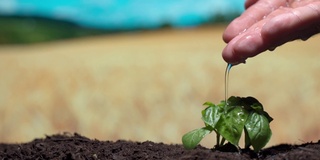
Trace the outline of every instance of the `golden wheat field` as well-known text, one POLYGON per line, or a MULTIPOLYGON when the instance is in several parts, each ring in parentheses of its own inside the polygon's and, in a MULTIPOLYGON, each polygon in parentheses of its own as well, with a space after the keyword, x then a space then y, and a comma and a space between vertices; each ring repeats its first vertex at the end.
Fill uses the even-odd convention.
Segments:
MULTIPOLYGON (((224 73, 226 64, 221 57, 221 51, 225 45, 221 38, 224 26, 207 26, 203 27, 174 30, 170 29, 127 33, 27 45, 20 45, 0 46, 0 142, 12 143, 17 142, 25 142, 48 135, 63 132, 77 132, 92 139, 107 140, 123 139, 137 141, 144 141, 148 140, 167 143, 181 143, 181 136, 188 131, 202 126, 201 116, 202 104, 207 101, 218 103, 224 99, 224 73)), ((254 96, 259 100, 274 119, 272 123, 273 136, 268 146, 283 143, 301 143, 320 139, 320 62, 320 37, 316 36, 305 42, 301 41, 296 41, 280 47, 272 52, 267 52, 248 60, 246 64, 241 64, 231 69, 229 85, 229 95, 242 96, 254 96)), ((210 147, 214 145, 215 135, 206 138, 201 144, 210 147)))

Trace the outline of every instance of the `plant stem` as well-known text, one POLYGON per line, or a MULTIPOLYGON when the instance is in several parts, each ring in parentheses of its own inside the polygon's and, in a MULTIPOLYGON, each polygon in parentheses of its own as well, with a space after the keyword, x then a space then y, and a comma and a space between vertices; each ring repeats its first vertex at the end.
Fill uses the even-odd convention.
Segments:
POLYGON ((220 143, 220 134, 216 132, 216 147, 219 147, 220 143))
POLYGON ((220 145, 221 146, 223 146, 225 142, 225 138, 222 138, 220 145))

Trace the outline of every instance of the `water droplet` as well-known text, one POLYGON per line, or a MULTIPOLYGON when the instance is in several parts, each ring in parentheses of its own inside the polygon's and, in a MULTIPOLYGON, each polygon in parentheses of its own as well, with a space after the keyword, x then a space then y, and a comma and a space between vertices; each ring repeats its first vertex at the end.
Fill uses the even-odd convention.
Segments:
POLYGON ((238 33, 238 35, 239 35, 247 31, 247 28, 244 29, 244 30, 238 33))
POLYGON ((309 37, 305 36, 306 37, 301 37, 301 40, 305 41, 309 39, 309 37))
POLYGON ((276 46, 273 46, 268 49, 270 51, 274 51, 276 48, 276 46))

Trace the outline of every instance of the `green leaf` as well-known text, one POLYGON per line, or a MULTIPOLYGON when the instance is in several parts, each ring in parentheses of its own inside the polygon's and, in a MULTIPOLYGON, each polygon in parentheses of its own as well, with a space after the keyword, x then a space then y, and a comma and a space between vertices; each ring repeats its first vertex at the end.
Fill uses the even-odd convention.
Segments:
POLYGON ((215 105, 221 108, 224 108, 226 106, 226 102, 224 101, 225 100, 221 101, 219 104, 215 105))
POLYGON ((254 110, 254 112, 260 113, 258 114, 263 115, 268 119, 269 123, 274 119, 268 115, 270 114, 268 114, 268 113, 264 111, 262 104, 258 102, 254 103, 249 106, 254 110))
POLYGON ((221 115, 220 119, 217 123, 215 127, 216 127, 218 133, 222 136, 233 145, 238 146, 239 140, 241 136, 245 123, 247 120, 249 114, 248 113, 248 112, 241 107, 234 107, 225 114, 221 115))
POLYGON ((242 99, 243 98, 232 96, 230 97, 229 97, 227 101, 228 103, 227 104, 231 106, 237 106, 242 104, 240 103, 242 99))
POLYGON ((217 106, 213 104, 211 105, 202 111, 202 119, 206 125, 206 126, 208 125, 212 127, 213 128, 215 128, 216 123, 218 122, 220 118, 224 111, 222 107, 217 106))
POLYGON ((213 106, 215 105, 211 102, 206 102, 202 105, 213 106))
POLYGON ((263 108, 262 104, 258 103, 253 103, 255 104, 251 104, 250 107, 256 112, 263 112, 263 108))
POLYGON ((269 114, 267 112, 263 111, 262 114, 264 116, 267 118, 269 123, 274 120, 273 119, 270 115, 269 117, 269 114))
POLYGON ((242 103, 243 103, 242 105, 246 106, 250 106, 256 109, 263 110, 263 106, 262 105, 256 98, 252 97, 249 96, 249 97, 242 98, 242 103))
POLYGON ((246 130, 251 144, 254 149, 255 152, 257 152, 263 148, 269 141, 271 137, 272 133, 269 124, 269 120, 263 115, 261 115, 255 112, 252 112, 249 116, 245 125, 246 130))
POLYGON ((209 128, 203 127, 205 128, 196 129, 191 131, 187 133, 182 137, 182 141, 184 148, 188 149, 192 149, 196 147, 200 142, 207 134, 211 133, 211 130, 207 129, 209 128))

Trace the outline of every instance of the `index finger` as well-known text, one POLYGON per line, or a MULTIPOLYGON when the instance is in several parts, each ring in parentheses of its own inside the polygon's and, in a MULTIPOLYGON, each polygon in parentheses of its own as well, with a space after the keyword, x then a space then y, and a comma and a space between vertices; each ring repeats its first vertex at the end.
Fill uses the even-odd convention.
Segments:
POLYGON ((240 34, 257 22, 261 20, 273 11, 281 6, 287 6, 288 4, 287 0, 260 0, 256 2, 255 1, 257 0, 250 0, 245 3, 246 7, 249 7, 242 15, 231 22, 228 26, 224 32, 223 36, 223 40, 227 43, 236 36, 240 34))

